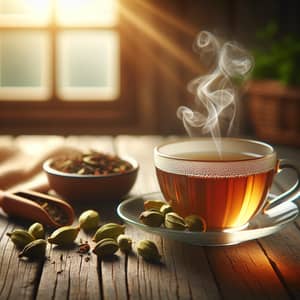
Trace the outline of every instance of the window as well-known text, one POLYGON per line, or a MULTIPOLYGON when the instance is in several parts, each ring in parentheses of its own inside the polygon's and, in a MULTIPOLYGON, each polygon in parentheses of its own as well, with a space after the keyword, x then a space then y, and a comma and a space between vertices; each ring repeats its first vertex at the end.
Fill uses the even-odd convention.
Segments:
POLYGON ((34 133, 40 128, 51 128, 59 132, 58 124, 64 125, 63 131, 81 121, 81 127, 97 125, 104 121, 114 122, 129 117, 130 111, 130 105, 124 106, 130 97, 122 88, 121 68, 122 62, 122 48, 117 0, 0 0, 0 105, 2 109, 0 113, 0 129, 10 128, 14 126, 25 129, 29 125, 34 133), (12 125, 13 120, 17 121, 12 125))

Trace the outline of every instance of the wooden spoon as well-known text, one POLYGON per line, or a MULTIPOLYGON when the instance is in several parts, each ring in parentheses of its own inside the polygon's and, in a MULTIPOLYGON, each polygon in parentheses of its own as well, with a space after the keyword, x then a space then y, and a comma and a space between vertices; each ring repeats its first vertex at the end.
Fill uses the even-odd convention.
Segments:
POLYGON ((73 208, 69 204, 64 201, 52 196, 47 195, 39 192, 28 190, 11 192, 7 191, 0 191, 0 205, 4 211, 9 215, 19 217, 30 220, 42 223, 42 224, 57 228, 63 226, 72 224, 75 216, 73 208))

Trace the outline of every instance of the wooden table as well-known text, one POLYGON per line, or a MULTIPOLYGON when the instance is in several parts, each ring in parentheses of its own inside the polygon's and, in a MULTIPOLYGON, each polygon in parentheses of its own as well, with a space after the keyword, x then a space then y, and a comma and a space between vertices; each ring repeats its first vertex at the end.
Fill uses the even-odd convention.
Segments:
MULTIPOLYGON (((147 238, 156 242, 163 257, 163 263, 159 265, 149 264, 133 253, 127 256, 118 252, 114 259, 102 261, 92 254, 89 260, 77 253, 75 249, 64 250, 48 246, 47 251, 48 258, 43 262, 28 262, 18 259, 18 252, 5 234, 14 228, 28 225, 12 222, 1 214, 0 219, 0 299, 149 299, 296 299, 300 299, 300 223, 298 219, 274 235, 235 246, 221 247, 199 247, 164 239, 127 226, 126 233, 136 241, 147 238)), ((0 137, 0 145, 7 142, 19 145, 29 153, 32 151, 36 153, 43 149, 56 146, 62 143, 99 149, 133 156, 140 162, 140 170, 137 182, 131 193, 140 194, 158 190, 153 167, 153 147, 167 139, 155 136, 85 137, 61 137, 45 136, 35 137, 21 136, 16 138, 8 137, 0 137)), ((98 208, 102 222, 119 221, 113 208, 99 202, 98 208)), ((277 147, 279 154, 300 163, 300 150, 283 147, 277 147)), ((288 176, 274 187, 279 190, 292 179, 288 176)), ((80 238, 90 241, 90 237, 81 232, 80 238)), ((76 207, 77 212, 91 207, 76 207)))

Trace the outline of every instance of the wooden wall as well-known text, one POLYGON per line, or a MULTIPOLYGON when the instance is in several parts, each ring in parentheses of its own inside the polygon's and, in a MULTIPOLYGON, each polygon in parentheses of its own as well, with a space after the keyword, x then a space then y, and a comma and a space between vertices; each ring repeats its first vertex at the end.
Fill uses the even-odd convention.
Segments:
MULTIPOLYGON (((124 5, 134 14, 138 16, 142 22, 137 27, 133 26, 133 36, 141 39, 135 42, 139 45, 139 52, 135 53, 138 61, 137 67, 139 76, 137 88, 140 106, 140 118, 144 120, 143 128, 147 131, 165 134, 174 133, 184 133, 183 126, 176 116, 177 106, 184 104, 192 105, 194 99, 186 90, 187 83, 196 76, 204 72, 203 67, 199 63, 197 55, 192 50, 192 44, 197 33, 202 30, 208 30, 221 36, 225 39, 233 39, 238 41, 250 48, 255 44, 255 33, 271 20, 276 20, 280 26, 282 34, 289 32, 300 33, 300 23, 297 18, 300 6, 299 1, 295 0, 280 1, 264 0, 259 1, 219 0, 204 1, 200 0, 123 0, 124 5)), ((238 127, 247 134, 250 129, 247 113, 242 102, 238 127)))
MULTIPOLYGON (((55 121, 55 114, 52 121, 48 110, 31 115, 38 120, 33 124, 44 121, 42 125, 30 127, 29 121, 20 121, 23 112, 14 107, 9 111, 16 119, 12 122, 10 118, 4 111, 5 105, 1 102, 0 119, 0 133, 26 134, 44 133, 61 134, 119 134, 123 133, 152 134, 179 134, 185 132, 181 122, 176 116, 176 111, 179 105, 193 105, 193 96, 188 93, 186 87, 189 81, 205 72, 192 48, 193 41, 200 30, 208 30, 221 36, 225 39, 235 39, 250 48, 255 42, 255 32, 260 28, 273 19, 277 20, 283 34, 287 32, 300 33, 300 27, 299 16, 300 0, 256 0, 250 1, 232 0, 120 0, 120 28, 122 49, 125 49, 121 65, 122 69, 122 88, 120 101, 115 105, 119 111, 98 111, 91 109, 89 114, 84 121, 72 117, 71 112, 63 120, 63 126, 55 121), (49 117, 50 121, 45 121, 43 112, 49 117), (111 119, 109 113, 117 117, 111 119), (2 119, 6 115, 6 124, 2 119)), ((251 130, 246 110, 241 106, 238 128, 247 133, 251 130)), ((59 110, 60 115, 67 114, 59 110)), ((33 110, 33 106, 27 108, 33 110)))

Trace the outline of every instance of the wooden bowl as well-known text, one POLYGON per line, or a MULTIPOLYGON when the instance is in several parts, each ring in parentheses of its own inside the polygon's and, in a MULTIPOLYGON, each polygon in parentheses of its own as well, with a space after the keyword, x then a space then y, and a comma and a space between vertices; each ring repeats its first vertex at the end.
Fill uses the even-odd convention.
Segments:
POLYGON ((50 187, 58 194, 63 197, 66 201, 71 202, 77 201, 84 202, 100 202, 109 200, 110 201, 120 202, 121 199, 128 194, 130 190, 133 186, 136 180, 139 166, 135 159, 128 157, 120 157, 129 162, 133 167, 132 169, 123 173, 104 175, 84 175, 62 172, 50 167, 53 159, 49 159, 43 163, 43 167, 48 179, 50 187))

